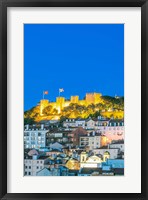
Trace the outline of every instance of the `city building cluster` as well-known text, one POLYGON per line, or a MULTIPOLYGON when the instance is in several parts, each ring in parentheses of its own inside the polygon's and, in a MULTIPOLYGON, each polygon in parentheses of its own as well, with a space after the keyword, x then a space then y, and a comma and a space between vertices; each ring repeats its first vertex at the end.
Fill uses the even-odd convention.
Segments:
POLYGON ((28 124, 24 126, 24 175, 27 176, 107 176, 124 175, 124 119, 110 119, 99 116, 99 117, 95 119, 91 118, 85 119, 65 119, 64 121, 56 120, 45 120, 33 125, 28 124))

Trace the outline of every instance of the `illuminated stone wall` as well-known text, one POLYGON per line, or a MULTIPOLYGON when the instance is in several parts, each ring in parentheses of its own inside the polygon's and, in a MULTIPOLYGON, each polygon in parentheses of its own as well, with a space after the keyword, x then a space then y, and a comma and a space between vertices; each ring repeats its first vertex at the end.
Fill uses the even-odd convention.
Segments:
POLYGON ((100 102, 101 101, 100 97, 103 96, 99 93, 87 93, 86 96, 85 100, 79 100, 79 96, 71 96, 71 97, 70 101, 66 101, 64 97, 58 97, 56 98, 56 102, 50 102, 47 100, 41 100, 40 103, 40 114, 42 117, 43 113, 43 109, 48 106, 51 105, 52 107, 57 109, 59 114, 63 108, 68 106, 72 103, 76 103, 80 105, 83 105, 88 106, 90 104, 96 104, 100 102))
POLYGON ((49 105, 49 101, 45 99, 44 99, 40 101, 40 114, 42 117, 43 113, 43 109, 49 105))
POLYGON ((71 96, 71 101, 70 99, 71 103, 77 103, 78 105, 79 101, 79 96, 71 96))

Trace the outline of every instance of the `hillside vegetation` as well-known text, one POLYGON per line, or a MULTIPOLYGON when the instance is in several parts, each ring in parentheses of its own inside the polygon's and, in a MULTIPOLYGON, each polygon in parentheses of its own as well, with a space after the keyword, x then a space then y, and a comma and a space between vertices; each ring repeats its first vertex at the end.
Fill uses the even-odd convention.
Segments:
POLYGON ((101 103, 95 104, 91 104, 87 106, 76 104, 71 104, 63 109, 59 115, 58 112, 58 111, 50 105, 46 107, 43 111, 43 116, 40 116, 40 107, 39 105, 35 107, 32 108, 24 113, 24 118, 25 124, 29 123, 30 124, 36 122, 47 119, 48 120, 54 119, 73 118, 86 118, 90 117, 95 118, 101 115, 102 116, 110 118, 112 118, 112 117, 120 119, 124 117, 124 97, 117 98, 109 96, 102 96, 101 99, 101 103))

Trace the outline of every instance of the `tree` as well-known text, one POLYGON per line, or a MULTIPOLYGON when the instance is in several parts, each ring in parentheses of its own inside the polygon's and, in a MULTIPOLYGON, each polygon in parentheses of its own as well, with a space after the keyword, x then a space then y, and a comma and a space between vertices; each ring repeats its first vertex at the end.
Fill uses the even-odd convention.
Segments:
POLYGON ((29 125, 35 124, 35 122, 33 118, 24 118, 24 125, 30 124, 29 125))
POLYGON ((48 106, 43 109, 43 113, 44 115, 48 115, 52 113, 53 109, 54 108, 50 105, 48 106))

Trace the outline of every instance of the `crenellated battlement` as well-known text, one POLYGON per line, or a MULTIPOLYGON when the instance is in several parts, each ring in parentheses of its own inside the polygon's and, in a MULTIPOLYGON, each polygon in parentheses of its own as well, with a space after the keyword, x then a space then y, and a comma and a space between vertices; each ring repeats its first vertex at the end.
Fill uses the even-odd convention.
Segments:
POLYGON ((103 95, 100 93, 86 93, 85 100, 79 100, 79 96, 78 95, 76 96, 71 96, 70 100, 68 101, 66 101, 65 97, 57 97, 55 102, 49 102, 49 100, 46 100, 44 99, 40 101, 40 115, 43 116, 43 112, 44 108, 45 108, 50 105, 54 108, 58 110, 58 114, 60 114, 61 110, 65 107, 69 106, 71 103, 75 103, 80 105, 84 105, 87 106, 91 104, 96 104, 101 102, 100 97, 103 95))

